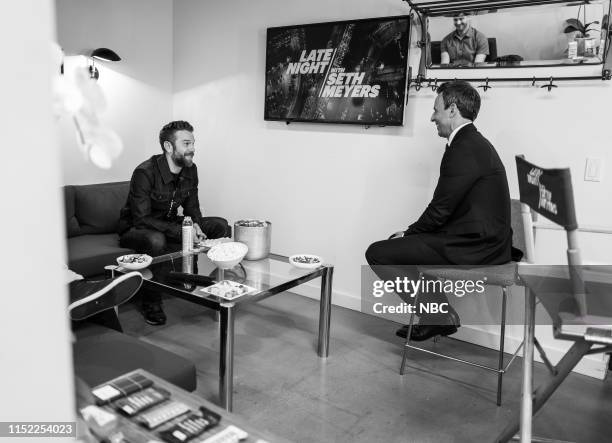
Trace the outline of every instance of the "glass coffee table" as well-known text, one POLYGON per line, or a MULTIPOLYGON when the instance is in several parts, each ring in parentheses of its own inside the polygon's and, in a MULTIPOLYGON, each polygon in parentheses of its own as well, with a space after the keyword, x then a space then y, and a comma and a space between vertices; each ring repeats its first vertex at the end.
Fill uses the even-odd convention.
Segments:
MULTIPOLYGON (((255 261, 244 260, 234 268, 227 270, 218 269, 202 251, 189 253, 177 252, 155 257, 149 267, 141 271, 145 281, 144 285, 152 285, 168 294, 219 312, 220 331, 219 395, 221 404, 227 411, 232 411, 234 339, 234 327, 235 309, 246 303, 254 303, 283 292, 321 276, 321 289, 317 354, 323 359, 329 355, 329 346, 332 280, 333 274, 333 265, 323 265, 315 269, 303 269, 292 266, 287 257, 271 254, 268 258, 255 261), (203 291, 204 286, 196 283, 178 280, 172 277, 172 272, 179 272, 210 277, 216 282, 226 280, 250 287, 254 291, 230 300, 203 291)), ((106 266, 107 270, 112 274, 130 271, 117 266, 106 266)))

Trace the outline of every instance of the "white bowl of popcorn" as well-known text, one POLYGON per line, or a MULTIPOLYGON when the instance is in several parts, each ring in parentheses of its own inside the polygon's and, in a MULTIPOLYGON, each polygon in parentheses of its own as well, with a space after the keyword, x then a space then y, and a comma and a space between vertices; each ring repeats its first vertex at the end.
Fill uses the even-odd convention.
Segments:
POLYGON ((228 242, 215 245, 207 253, 208 258, 220 269, 230 269, 239 264, 244 258, 248 251, 248 247, 246 244, 238 242, 228 242))

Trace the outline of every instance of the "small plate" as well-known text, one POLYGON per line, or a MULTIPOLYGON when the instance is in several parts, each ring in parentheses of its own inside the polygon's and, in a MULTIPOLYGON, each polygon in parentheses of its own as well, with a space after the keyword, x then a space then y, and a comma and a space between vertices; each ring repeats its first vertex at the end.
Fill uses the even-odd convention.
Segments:
POLYGON ((316 255, 308 254, 296 254, 289 257, 289 262, 294 266, 298 268, 307 269, 315 269, 321 266, 323 262, 322 258, 316 255))
POLYGON ((119 266, 126 269, 131 270, 138 270, 143 269, 149 266, 152 261, 152 257, 148 255, 144 254, 129 254, 118 257, 116 260, 119 266))
POLYGON ((256 291, 255 288, 228 280, 223 280, 213 285, 200 290, 209 294, 229 300, 232 300, 251 293, 256 291))

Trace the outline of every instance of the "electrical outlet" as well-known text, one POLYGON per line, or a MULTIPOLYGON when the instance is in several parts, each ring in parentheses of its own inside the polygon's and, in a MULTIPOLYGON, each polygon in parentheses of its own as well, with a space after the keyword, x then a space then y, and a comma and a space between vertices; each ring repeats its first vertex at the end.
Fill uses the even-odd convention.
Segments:
POLYGON ((584 180, 586 181, 601 182, 603 174, 603 161, 599 158, 587 158, 586 161, 584 180))

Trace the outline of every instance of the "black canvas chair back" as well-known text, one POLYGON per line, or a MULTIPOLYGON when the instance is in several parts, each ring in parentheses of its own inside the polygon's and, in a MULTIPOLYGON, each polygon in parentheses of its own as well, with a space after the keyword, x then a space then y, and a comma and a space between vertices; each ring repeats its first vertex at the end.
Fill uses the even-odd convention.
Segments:
POLYGON ((540 214, 569 231, 577 229, 577 225, 571 178, 570 168, 558 169, 545 169, 537 166, 527 161, 521 156, 516 156, 520 201, 528 206, 534 211, 540 214))
MULTIPOLYGON (((523 156, 516 156, 516 160, 520 199, 521 203, 526 205, 532 210, 564 228, 566 232, 568 246, 567 251, 568 269, 573 297, 577 310, 577 316, 584 317, 587 312, 584 281, 581 274, 582 262, 578 245, 578 228, 572 187, 571 174, 569 168, 557 169, 548 169, 542 168, 525 160, 523 156)), ((558 306, 554 307, 545 303, 545 306, 557 324, 559 320, 556 310, 558 306)))

